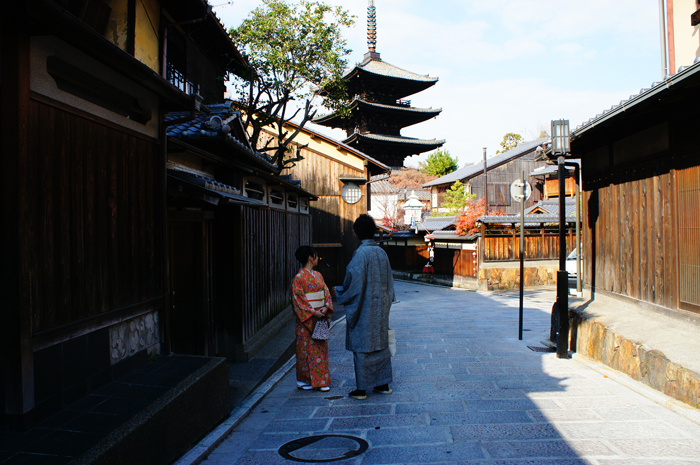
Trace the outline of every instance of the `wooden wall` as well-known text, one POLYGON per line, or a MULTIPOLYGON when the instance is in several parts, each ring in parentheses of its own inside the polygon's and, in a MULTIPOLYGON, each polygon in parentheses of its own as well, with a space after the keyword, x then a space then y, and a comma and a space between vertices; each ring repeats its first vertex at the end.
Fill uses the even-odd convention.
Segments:
POLYGON ((471 277, 476 278, 478 270, 477 255, 475 250, 444 248, 436 247, 434 255, 434 268, 435 274, 439 276, 456 277, 471 277))
POLYGON ((220 320, 234 338, 233 344, 243 345, 268 323, 282 312, 290 304, 291 282, 301 266, 293 255, 299 246, 309 244, 311 231, 310 216, 271 209, 237 206, 234 222, 238 227, 228 238, 232 243, 234 252, 230 255, 226 255, 225 263, 219 263, 219 270, 236 268, 234 275, 229 272, 219 273, 222 280, 219 287, 228 287, 232 292, 225 298, 225 292, 219 292, 219 301, 220 320))
MULTIPOLYGON (((520 237, 518 232, 514 235, 488 236, 482 238, 484 261, 511 261, 520 259, 520 237)), ((559 237, 558 233, 554 234, 550 232, 545 233, 539 234, 530 234, 525 236, 525 254, 526 260, 559 260, 559 237)), ((575 245, 575 236, 570 228, 566 237, 567 243, 567 255, 572 251, 575 245)))
MULTIPOLYGON (((544 163, 533 159, 533 152, 511 161, 488 171, 487 175, 489 208, 498 210, 503 209, 506 214, 517 214, 520 210, 520 204, 512 199, 510 193, 510 184, 521 177, 523 171, 532 188, 532 195, 526 203, 526 208, 533 205, 543 198, 542 192, 536 188, 538 181, 528 175, 536 168, 543 166, 544 163)), ((476 195, 479 199, 484 197, 483 186, 484 178, 483 171, 468 181, 471 187, 471 192, 476 195)))
MULTIPOLYGON (((433 265, 435 275, 452 278, 456 276, 467 277, 476 277, 478 269, 477 256, 476 251, 472 250, 436 247, 434 251, 434 261, 433 265)), ((400 245, 389 245, 381 244, 387 253, 393 270, 407 272, 421 272, 429 259, 429 253, 427 245, 408 246, 400 245)))
POLYGON ((593 260, 584 260, 585 270, 584 275, 585 283, 596 288, 671 308, 677 308, 677 259, 675 219, 672 213, 674 209, 674 172, 665 170, 659 166, 647 165, 646 169, 651 171, 649 177, 640 177, 638 172, 632 170, 616 174, 611 182, 593 191, 587 189, 584 193, 584 236, 591 239, 584 241, 584 258, 593 256, 593 260))
POLYGON ((32 331, 36 333, 160 297, 164 294, 163 205, 163 177, 158 144, 154 141, 71 111, 60 104, 31 100, 30 108, 28 164, 31 171, 27 179, 26 216, 19 226, 26 256, 21 257, 21 282, 26 288, 26 303, 32 314, 32 331))
POLYGON ((427 245, 407 246, 409 245, 387 245, 383 243, 381 245, 386 252, 389 259, 392 270, 408 272, 420 272, 429 259, 429 253, 427 245))
POLYGON ((645 125, 628 123, 630 127, 613 133, 619 138, 594 138, 586 145, 580 144, 583 157, 583 212, 585 284, 595 289, 629 297, 670 309, 682 309, 700 313, 700 288, 697 283, 700 266, 700 215, 697 205, 700 200, 700 171, 696 131, 700 116, 678 118, 672 121, 667 120, 669 112, 663 112, 656 121, 644 121, 645 125))
POLYGON ((311 203, 311 212, 313 236, 311 242, 318 247, 319 254, 322 259, 319 268, 329 286, 341 284, 345 274, 345 269, 359 243, 354 236, 352 226, 358 215, 368 212, 368 184, 359 184, 362 191, 362 198, 356 204, 349 204, 342 199, 341 190, 344 184, 340 179, 343 176, 366 179, 366 173, 331 157, 306 148, 302 150, 303 160, 297 163, 295 167, 284 171, 284 174, 291 174, 294 179, 300 180, 303 188, 318 196, 318 200, 311 203))

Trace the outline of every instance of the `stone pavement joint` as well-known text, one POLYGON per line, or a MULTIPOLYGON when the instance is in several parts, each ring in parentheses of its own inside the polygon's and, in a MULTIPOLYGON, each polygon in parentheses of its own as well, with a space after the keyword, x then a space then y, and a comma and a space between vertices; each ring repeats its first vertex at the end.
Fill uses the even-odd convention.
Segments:
MULTIPOLYGON (((198 446, 202 452, 190 463, 182 459, 179 463, 256 465, 293 463, 279 455, 279 448, 290 441, 313 435, 351 435, 368 441, 369 449, 359 456, 330 463, 342 465, 437 464, 563 465, 570 464, 609 465, 700 464, 700 425, 668 406, 674 406, 665 395, 661 405, 638 392, 616 377, 577 355, 573 360, 557 359, 556 354, 531 352, 526 345, 536 345, 548 335, 553 291, 526 292, 524 341, 517 341, 518 299, 509 294, 481 293, 396 281, 398 304, 392 308, 391 327, 396 330, 398 354, 393 358, 393 395, 369 394, 364 402, 346 397, 355 388, 351 354, 345 350, 345 321, 340 321, 333 327, 329 350, 332 384, 331 392, 297 390, 292 359, 246 402, 215 439, 207 438, 198 446)), ((295 451, 294 455, 308 460, 342 456, 343 444, 329 441, 295 451)))

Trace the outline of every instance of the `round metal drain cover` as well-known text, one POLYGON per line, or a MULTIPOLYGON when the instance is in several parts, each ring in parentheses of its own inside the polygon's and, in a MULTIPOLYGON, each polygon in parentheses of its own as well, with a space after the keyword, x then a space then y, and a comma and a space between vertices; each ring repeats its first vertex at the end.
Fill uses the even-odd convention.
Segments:
POLYGON ((321 463, 345 460, 359 455, 365 452, 369 446, 365 440, 357 437, 346 435, 317 435, 297 439, 289 442, 281 446, 278 451, 283 458, 294 461, 308 463, 321 463))

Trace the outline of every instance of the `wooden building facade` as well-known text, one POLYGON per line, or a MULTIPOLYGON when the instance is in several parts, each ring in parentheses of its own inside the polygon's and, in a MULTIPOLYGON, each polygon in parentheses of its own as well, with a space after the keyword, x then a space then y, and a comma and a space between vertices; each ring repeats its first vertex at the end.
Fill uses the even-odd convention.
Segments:
POLYGON ((3 349, 0 359, 4 426, 21 429, 86 395, 137 363, 168 350, 163 322, 169 301, 166 207, 166 157, 163 119, 167 110, 193 112, 201 100, 193 95, 199 90, 219 91, 217 78, 246 66, 221 25, 202 0, 184 0, 173 2, 144 1, 147 15, 130 1, 91 2, 83 9, 80 2, 34 0, 3 5, 0 46, 1 140, 0 225, 2 256, 0 284, 4 298, 0 335, 3 349), (176 61, 207 72, 208 81, 176 76, 168 71, 176 61), (199 18, 197 32, 189 35, 189 26, 171 27, 172 23, 199 18), (167 37, 188 47, 180 55, 175 46, 164 55, 167 37))
POLYGON ((532 195, 526 203, 526 208, 533 205, 543 198, 544 188, 544 181, 530 175, 536 168, 545 166, 545 161, 536 159, 536 150, 538 146, 544 146, 550 138, 546 137, 523 143, 515 148, 487 159, 486 164, 487 175, 485 177, 483 163, 479 163, 461 168, 444 176, 422 185, 431 189, 431 205, 432 209, 439 212, 443 211, 441 206, 444 200, 444 192, 449 189, 457 180, 464 184, 467 192, 476 196, 476 199, 484 198, 484 184, 486 180, 487 187, 489 211, 498 211, 503 210, 505 214, 517 214, 520 210, 520 204, 512 200, 510 193, 510 186, 515 180, 519 179, 524 171, 527 182, 531 185, 532 195))
POLYGON ((311 242, 311 203, 317 199, 289 177, 280 175, 268 156, 254 150, 249 143, 238 112, 228 103, 211 105, 191 118, 181 113, 171 113, 165 118, 168 125, 168 226, 170 283, 172 306, 169 328, 172 352, 224 356, 233 361, 245 362, 290 319, 290 282, 299 269, 294 253, 298 247, 311 242))
POLYGON ((371 192, 369 183, 371 176, 387 172, 389 168, 382 163, 351 147, 305 127, 294 141, 301 148, 300 152, 304 159, 295 163, 293 167, 287 168, 282 172, 298 180, 319 199, 311 204, 312 235, 311 240, 312 245, 317 248, 321 260, 318 268, 329 286, 340 285, 344 279, 346 267, 359 243, 355 237, 352 226, 356 218, 361 214, 367 213, 371 207, 371 192))
POLYGON ((700 266, 700 212, 697 205, 700 198, 700 160, 695 129, 700 121, 697 89, 700 84, 700 64, 695 64, 616 106, 584 124, 573 132, 572 154, 582 160, 584 227, 585 284, 594 292, 601 292, 643 303, 663 311, 700 313, 700 286, 696 283, 700 266))

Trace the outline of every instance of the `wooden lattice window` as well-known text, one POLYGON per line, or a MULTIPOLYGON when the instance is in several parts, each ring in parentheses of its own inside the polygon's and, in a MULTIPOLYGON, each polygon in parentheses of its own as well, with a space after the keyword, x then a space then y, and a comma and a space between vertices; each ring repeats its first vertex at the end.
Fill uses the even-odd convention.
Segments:
POLYGON ((700 287, 697 282, 700 275, 700 212, 697 207, 700 203, 700 166, 695 166, 677 171, 677 184, 678 194, 677 198, 678 220, 678 245, 679 273, 678 277, 680 308, 700 313, 700 287))

